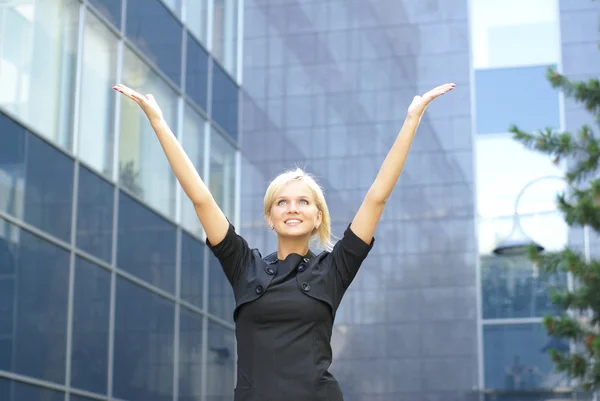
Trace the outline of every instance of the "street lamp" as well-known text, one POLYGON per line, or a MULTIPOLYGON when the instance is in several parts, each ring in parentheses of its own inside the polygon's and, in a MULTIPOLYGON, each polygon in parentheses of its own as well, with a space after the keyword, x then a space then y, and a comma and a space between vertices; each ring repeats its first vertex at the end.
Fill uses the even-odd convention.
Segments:
POLYGON ((518 207, 520 199, 527 188, 540 181, 548 179, 557 179, 563 181, 565 181, 563 177, 557 176, 541 176, 530 181, 521 189, 516 198, 514 207, 513 224, 511 231, 507 237, 499 242, 494 249, 493 253, 500 256, 506 256, 521 255, 525 253, 528 247, 532 245, 539 251, 543 251, 544 247, 536 242, 525 234, 520 223, 520 217, 518 213, 518 207))

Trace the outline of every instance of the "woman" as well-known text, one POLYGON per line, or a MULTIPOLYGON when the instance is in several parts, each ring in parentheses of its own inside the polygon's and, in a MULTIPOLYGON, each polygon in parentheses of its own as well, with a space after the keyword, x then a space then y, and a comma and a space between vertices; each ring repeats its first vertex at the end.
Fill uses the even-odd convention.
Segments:
POLYGON ((152 95, 144 96, 120 84, 113 88, 138 103, 147 116, 183 189, 192 202, 207 236, 207 244, 218 259, 234 291, 236 305, 234 313, 238 353, 238 370, 235 401, 342 401, 343 397, 337 382, 328 370, 332 359, 330 343, 335 313, 345 292, 375 242, 373 236, 386 203, 401 173, 412 141, 425 109, 432 100, 454 88, 454 84, 445 84, 414 98, 408 109, 404 124, 357 213, 341 239, 332 247, 330 243, 330 218, 322 190, 310 176, 299 170, 283 173, 269 185, 264 198, 264 214, 269 226, 278 236, 278 250, 263 258, 256 248, 252 250, 227 219, 164 120, 160 109, 152 95), (309 249, 309 239, 317 235, 325 250, 316 256, 309 249))

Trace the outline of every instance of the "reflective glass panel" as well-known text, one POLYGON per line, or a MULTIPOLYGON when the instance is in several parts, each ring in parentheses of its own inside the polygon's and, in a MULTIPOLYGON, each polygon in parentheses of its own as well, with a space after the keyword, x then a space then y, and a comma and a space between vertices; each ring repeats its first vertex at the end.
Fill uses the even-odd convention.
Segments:
POLYGON ((91 171, 80 165, 79 172, 79 178, 77 218, 76 246, 81 249, 109 263, 112 261, 114 187, 91 171))
POLYGON ((119 202, 119 212, 117 262, 118 267, 144 280, 153 285, 174 294, 175 286, 176 231, 173 225, 124 193, 120 193, 119 202))
POLYGON ((89 11, 85 18, 83 55, 81 71, 81 88, 78 149, 78 154, 85 163, 111 178, 113 166, 115 116, 115 101, 117 94, 112 88, 116 83, 117 52, 118 40, 100 20, 89 11))
POLYGON ((217 59, 224 65, 226 69, 232 76, 236 77, 237 59, 237 43, 238 39, 237 34, 238 4, 238 0, 214 0, 213 7, 213 43, 212 52, 217 59))
POLYGON ((202 376, 202 348, 203 326, 203 317, 195 313, 184 308, 181 308, 180 315, 180 332, 179 365, 179 401, 201 401, 201 382, 198 378, 202 376))
POLYGON ((207 363, 207 400, 214 401, 230 401, 233 397, 235 358, 235 338, 233 330, 229 329, 209 320, 208 323, 208 340, 207 363))
POLYGON ((77 256, 75 268, 75 284, 74 289, 72 355, 71 376, 71 385, 76 388, 100 394, 106 394, 107 388, 108 355, 111 275, 108 271, 93 263, 77 256))
POLYGON ((471 38, 474 68, 490 68, 546 64, 553 64, 558 62, 560 58, 560 42, 558 9, 558 0, 471 0, 470 5, 471 38))
POLYGON ((0 54, 0 107, 13 113, 24 121, 37 133, 66 148, 71 149, 72 137, 76 68, 77 36, 80 1, 74 0, 57 1, 28 1, 6 2, 0 9, 0 38, 10 38, 10 40, 2 40, 2 50, 0 54))
POLYGON ((28 132, 22 127, 4 115, 0 113, 0 173, 0 209, 18 218, 67 242, 70 240, 71 230, 72 197, 73 185, 73 161, 64 154, 38 137, 28 132))
MULTIPOLYGON (((126 34, 145 55, 179 87, 181 78, 182 32, 182 25, 168 10, 165 4, 159 0, 127 0, 126 27, 126 34)), ((181 0, 168 0, 172 4, 181 0)))
MULTIPOLYGON (((68 286, 69 280, 69 255, 67 251, 5 221, 0 219, 0 307, 0 369, 17 374, 57 383, 64 384, 66 351, 68 286)), ((23 396, 17 400, 33 399, 23 396)))
POLYGON ((485 387, 490 389, 527 390, 545 388, 568 387, 568 381, 565 374, 553 372, 554 365, 546 351, 550 348, 556 348, 562 350, 569 350, 569 343, 554 339, 548 336, 544 328, 539 324, 516 324, 514 325, 485 325, 483 330, 485 387))
POLYGON ((114 396, 123 400, 134 401, 163 401, 172 399, 173 386, 174 324, 174 305, 169 301, 123 278, 117 278, 115 322, 114 355, 114 396))

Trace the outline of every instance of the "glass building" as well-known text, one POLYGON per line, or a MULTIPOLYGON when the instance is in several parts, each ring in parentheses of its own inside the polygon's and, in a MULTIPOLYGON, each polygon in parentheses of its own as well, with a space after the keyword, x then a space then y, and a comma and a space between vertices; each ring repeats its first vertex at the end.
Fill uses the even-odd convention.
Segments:
POLYGON ((564 168, 512 141, 507 127, 576 129, 592 119, 583 109, 553 90, 543 75, 550 65, 576 79, 600 75, 597 28, 600 4, 591 0, 327 0, 0 0, 0 401, 118 400, 123 401, 232 401, 236 367, 232 293, 218 263, 204 245, 204 234, 191 204, 179 186, 140 107, 110 89, 118 81, 157 98, 167 121, 226 214, 246 239, 265 254, 275 249, 276 239, 263 220, 262 205, 265 187, 279 172, 299 165, 315 175, 326 191, 335 235, 340 237, 360 205, 400 127, 412 97, 448 80, 457 83, 456 90, 432 103, 422 121, 403 174, 378 227, 375 246, 342 302, 333 332, 334 371, 347 401, 436 400, 537 400, 574 398, 567 377, 553 373, 545 349, 566 344, 552 342, 541 325, 542 315, 555 312, 546 292, 550 286, 570 286, 568 277, 543 275, 522 257, 499 257, 491 251, 511 233, 516 208, 521 231, 551 251, 570 244, 597 254, 599 239, 587 232, 567 228, 553 203, 556 192, 564 189, 564 168))

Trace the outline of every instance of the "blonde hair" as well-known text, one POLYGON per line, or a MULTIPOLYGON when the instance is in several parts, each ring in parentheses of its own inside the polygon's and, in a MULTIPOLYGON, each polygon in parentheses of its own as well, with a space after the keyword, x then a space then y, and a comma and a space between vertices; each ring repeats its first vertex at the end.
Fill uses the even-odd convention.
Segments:
POLYGON ((264 212, 265 218, 269 217, 276 197, 286 184, 293 181, 301 181, 305 183, 313 193, 317 209, 322 213, 322 221, 318 228, 313 229, 311 236, 318 235, 319 243, 326 251, 331 251, 333 247, 331 240, 331 220, 328 208, 322 188, 312 176, 299 168, 286 171, 281 174, 271 181, 266 191, 264 198, 264 212))

